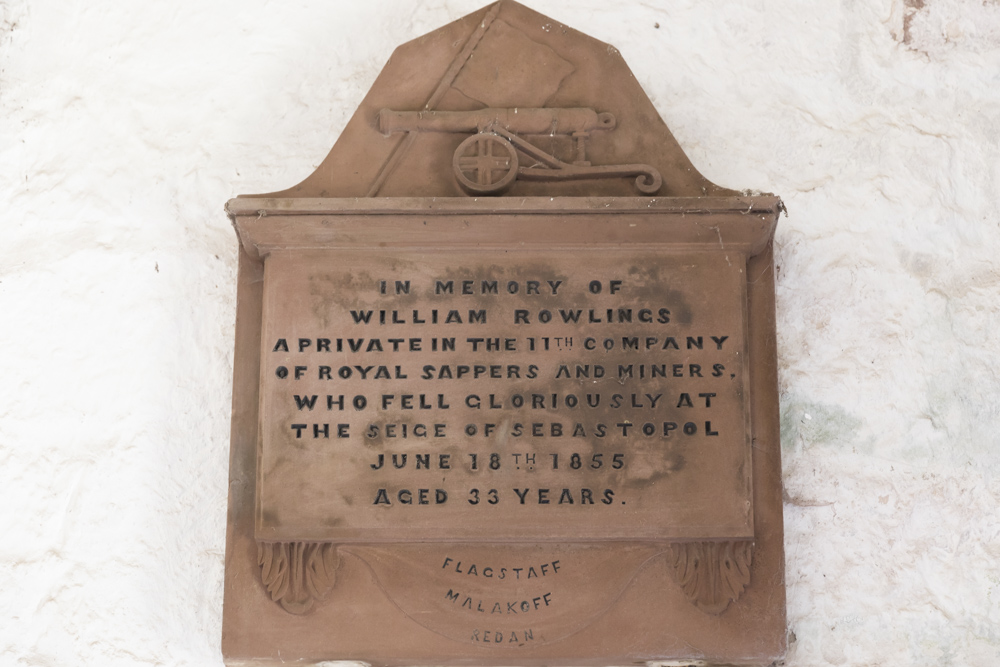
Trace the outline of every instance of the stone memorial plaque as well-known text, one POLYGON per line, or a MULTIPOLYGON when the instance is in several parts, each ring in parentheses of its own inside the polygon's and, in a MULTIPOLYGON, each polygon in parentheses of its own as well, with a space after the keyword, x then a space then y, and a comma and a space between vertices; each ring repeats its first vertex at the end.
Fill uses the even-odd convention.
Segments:
POLYGON ((771 195, 743 196, 712 184, 695 172, 614 49, 505 0, 398 49, 329 156, 308 180, 286 192, 236 198, 227 204, 241 243, 223 651, 231 665, 355 659, 375 664, 611 664, 666 660, 768 665, 785 651, 784 596, 771 245, 781 201, 771 195))

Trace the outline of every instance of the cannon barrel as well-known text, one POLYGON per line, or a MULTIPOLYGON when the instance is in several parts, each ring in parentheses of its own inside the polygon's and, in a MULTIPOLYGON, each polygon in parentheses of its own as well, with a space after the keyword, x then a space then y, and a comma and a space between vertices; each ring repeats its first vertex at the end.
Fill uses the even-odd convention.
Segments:
POLYGON ((615 127, 615 117, 609 113, 599 113, 589 108, 488 108, 472 111, 396 111, 383 108, 378 115, 378 128, 385 136, 395 132, 433 132, 472 133, 485 130, 492 126, 500 127, 514 133, 525 134, 570 134, 600 130, 609 130, 615 127))

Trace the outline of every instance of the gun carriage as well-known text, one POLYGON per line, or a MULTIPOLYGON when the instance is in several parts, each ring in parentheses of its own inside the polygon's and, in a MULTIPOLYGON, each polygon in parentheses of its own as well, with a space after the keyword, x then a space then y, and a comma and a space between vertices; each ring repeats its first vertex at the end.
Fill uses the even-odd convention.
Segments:
POLYGON ((648 164, 592 165, 586 158, 586 142, 592 133, 612 131, 616 125, 616 118, 610 113, 600 113, 590 108, 486 108, 473 111, 396 111, 384 108, 378 115, 378 129, 387 136, 397 132, 471 133, 454 151, 452 166, 456 178, 463 188, 473 194, 492 195, 501 194, 518 179, 529 181, 551 181, 599 178, 635 177, 635 186, 643 194, 655 194, 662 185, 662 178, 657 169, 648 164), (522 135, 564 135, 574 139, 575 160, 567 163, 524 139, 522 135), (530 159, 532 163, 524 165, 519 153, 530 159))

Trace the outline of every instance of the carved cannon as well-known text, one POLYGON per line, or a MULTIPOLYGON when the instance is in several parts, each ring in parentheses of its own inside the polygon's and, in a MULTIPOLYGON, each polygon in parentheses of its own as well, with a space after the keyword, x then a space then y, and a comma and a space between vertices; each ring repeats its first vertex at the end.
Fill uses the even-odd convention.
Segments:
POLYGON ((382 108, 377 117, 378 129, 386 136, 396 132, 423 132, 474 133, 458 145, 453 157, 453 171, 460 185, 469 192, 477 194, 502 194, 517 178, 534 181, 576 180, 593 178, 636 177, 635 185, 641 193, 652 194, 658 191, 663 181, 659 172, 649 164, 633 164, 593 166, 586 158, 586 140, 592 132, 613 130, 617 122, 611 113, 599 113, 589 108, 487 108, 473 111, 396 111, 382 108), (575 140, 576 159, 571 163, 562 161, 521 138, 521 135, 567 135, 575 140), (521 167, 518 151, 534 160, 534 164, 521 167))

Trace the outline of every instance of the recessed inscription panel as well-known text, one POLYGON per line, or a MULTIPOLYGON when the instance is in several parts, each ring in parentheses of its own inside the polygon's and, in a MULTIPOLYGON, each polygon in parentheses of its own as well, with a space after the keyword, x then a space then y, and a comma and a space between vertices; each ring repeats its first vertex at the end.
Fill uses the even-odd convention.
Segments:
POLYGON ((591 248, 541 251, 384 252, 361 250, 273 252, 266 261, 262 350, 261 447, 259 452, 256 537, 266 541, 488 541, 724 539, 753 538, 748 411, 746 406, 745 259, 732 253, 647 251, 591 248))

